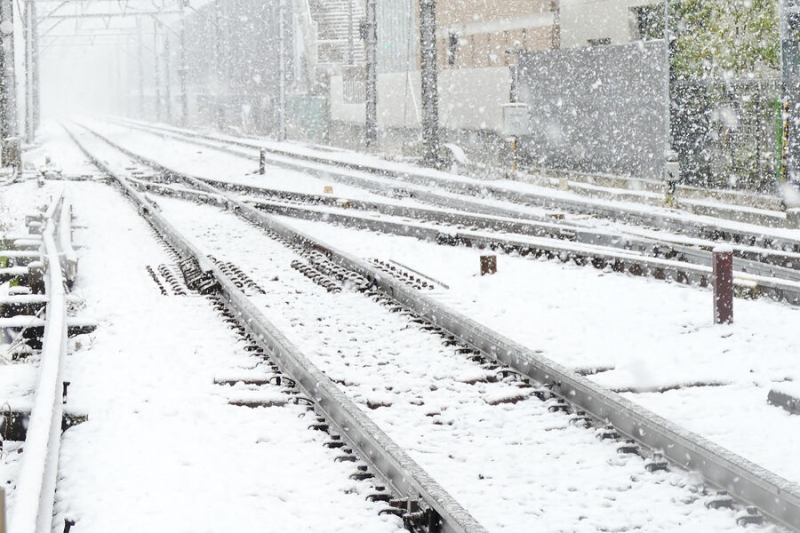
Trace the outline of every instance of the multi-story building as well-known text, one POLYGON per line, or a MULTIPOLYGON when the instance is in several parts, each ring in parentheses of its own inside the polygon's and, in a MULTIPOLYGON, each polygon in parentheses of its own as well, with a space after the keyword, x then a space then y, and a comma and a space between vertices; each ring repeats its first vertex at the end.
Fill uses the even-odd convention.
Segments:
MULTIPOLYGON (((521 52, 630 42, 639 39, 658 22, 657 6, 642 0, 438 0, 436 8, 439 105, 439 118, 444 138, 466 145, 477 139, 498 146, 504 136, 504 105, 511 102, 515 68, 521 52)), ((412 146, 419 140, 422 115, 420 85, 419 30, 419 0, 376 0, 377 20, 378 124, 384 146, 396 141, 412 146)), ((341 31, 336 38, 344 46, 355 47, 359 53, 340 54, 340 67, 330 68, 330 115, 336 138, 361 139, 365 118, 365 71, 363 50, 364 42, 346 38, 341 31)), ((364 19, 364 0, 356 0, 350 5, 347 0, 313 0, 331 8, 338 6, 339 20, 364 19), (350 14, 354 5, 358 15, 350 14)))
MULTIPOLYGON (((503 105, 510 102, 514 68, 518 52, 556 48, 559 40, 558 7, 552 0, 438 0, 437 5, 437 53, 439 72, 439 104, 440 126, 447 132, 481 132, 495 137, 503 135, 503 105)), ((377 18, 378 124, 385 142, 397 139, 413 143, 421 126, 420 62, 419 55, 419 5, 417 0, 377 1, 377 18)), ((363 69, 342 69, 342 75, 332 75, 330 82, 330 110, 334 127, 356 133, 366 120, 363 91, 355 90, 364 80, 363 69)))
POLYGON ((560 0, 561 46, 567 48, 596 45, 625 43, 640 39, 651 34, 662 19, 663 2, 640 0, 560 0))

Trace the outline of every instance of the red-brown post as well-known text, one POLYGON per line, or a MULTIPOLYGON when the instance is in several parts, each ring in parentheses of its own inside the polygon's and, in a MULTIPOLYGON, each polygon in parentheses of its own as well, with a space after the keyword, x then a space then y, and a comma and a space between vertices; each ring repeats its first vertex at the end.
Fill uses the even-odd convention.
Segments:
POLYGON ((733 299, 734 295, 733 272, 733 250, 728 246, 719 246, 713 249, 713 281, 714 303, 714 324, 729 324, 733 322, 733 299))

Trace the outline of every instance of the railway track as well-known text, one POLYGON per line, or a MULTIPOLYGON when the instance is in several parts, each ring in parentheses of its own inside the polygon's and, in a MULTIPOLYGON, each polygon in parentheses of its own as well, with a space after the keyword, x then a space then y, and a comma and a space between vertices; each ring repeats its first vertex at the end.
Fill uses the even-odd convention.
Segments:
MULTIPOLYGON (((262 156, 251 151, 265 151, 268 163, 279 165, 292 165, 285 158, 306 162, 309 168, 311 163, 327 166, 329 178, 353 185, 370 186, 377 192, 383 190, 383 194, 398 194, 397 188, 416 185, 435 188, 455 194, 480 197, 484 200, 497 199, 513 204, 557 209, 565 213, 590 215, 625 224, 633 223, 701 238, 722 239, 733 243, 765 245, 773 249, 799 251, 793 239, 781 240, 787 234, 778 228, 794 227, 795 221, 770 201, 762 202, 764 208, 756 209, 739 205, 742 195, 717 193, 735 204, 707 204, 694 200, 686 201, 695 217, 687 217, 685 213, 622 202, 599 201, 551 191, 539 193, 515 185, 469 179, 422 169, 414 170, 387 162, 356 162, 346 154, 334 152, 322 154, 311 149, 220 135, 215 135, 118 118, 117 123, 123 126, 208 147, 225 150, 237 155, 243 155, 257 161, 262 156), (395 182, 388 187, 358 181, 357 176, 346 171, 387 178, 395 182), (756 229, 743 227, 743 225, 760 226, 756 229)), ((698 189, 684 188, 687 195, 697 196, 698 189)))
MULTIPOLYGON (((50 531, 62 430, 78 422, 81 417, 65 412, 68 383, 63 379, 63 369, 66 356, 68 335, 91 331, 94 327, 86 321, 79 326, 67 314, 69 291, 77 276, 77 256, 72 245, 72 216, 70 203, 60 194, 53 198, 45 212, 28 216, 27 225, 31 233, 30 238, 16 240, 24 249, 26 240, 37 241, 40 245, 32 255, 10 250, 5 258, 16 261, 25 272, 17 277, 18 284, 2 302, 4 328, 10 328, 15 332, 5 355, 26 364, 31 364, 28 359, 39 360, 32 401, 7 399, 0 420, 0 442, 7 451, 21 453, 15 484, 8 495, 13 505, 10 521, 11 530, 17 532, 50 531), (14 322, 19 322, 22 328, 13 328, 14 322)), ((6 244, 13 248, 14 242, 6 244)))
MULTIPOLYGON (((445 201, 445 208, 436 209, 354 200, 293 193, 251 185, 247 186, 223 181, 204 179, 203 184, 218 188, 270 197, 270 201, 256 200, 249 203, 269 212, 314 220, 321 220, 393 234, 411 236, 445 244, 495 249, 538 257, 543 256, 595 267, 705 287, 710 286, 713 242, 705 241, 691 245, 647 237, 632 236, 573 224, 561 224, 515 219, 505 210, 499 210, 503 216, 467 213, 462 211, 478 204, 471 201, 466 207, 460 202, 445 201), (380 214, 379 218, 351 214, 351 210, 373 210, 380 214), (500 236, 461 229, 466 226, 503 232, 500 236), (450 227, 443 228, 424 224, 425 222, 446 223, 450 227), (506 233, 519 233, 530 237, 510 237, 506 233), (387 214, 398 219, 394 221, 385 219, 387 214)), ((800 254, 794 252, 772 251, 748 246, 737 246, 734 250, 737 255, 735 262, 735 281, 739 295, 747 297, 763 296, 800 305, 800 273, 783 265, 800 266, 800 254)), ((156 181, 181 181, 186 177, 174 169, 126 149, 94 130, 88 131, 140 162, 154 168, 159 177, 156 181)), ((142 184, 146 189, 209 201, 219 201, 219 197, 205 192, 155 183, 151 180, 142 184)))
MULTIPOLYGON (((681 466, 701 471, 710 484, 729 489, 735 497, 759 506, 772 518, 792 528, 798 527, 794 517, 797 491, 795 486, 696 436, 682 430, 583 378, 502 337, 482 326, 439 305, 436 301, 419 294, 402 281, 383 274, 372 265, 349 256, 292 229, 231 198, 226 198, 227 206, 251 222, 267 228, 268 232, 295 247, 312 245, 317 254, 306 258, 309 266, 336 283, 353 275, 367 281, 367 285, 391 298, 400 311, 410 312, 414 319, 427 320, 430 327, 463 344, 463 349, 480 360, 487 359, 506 364, 522 376, 525 387, 529 387, 533 396, 540 395, 552 402, 549 407, 570 412, 579 425, 610 421, 616 426, 613 430, 600 423, 604 431, 635 439, 647 449, 663 450, 664 457, 681 466), (558 399, 570 401, 563 408, 558 399)), ((654 469, 662 468, 661 456, 644 451, 654 469)), ((222 193, 196 181, 193 185, 221 198, 222 193)), ((756 515, 746 513, 740 517, 744 523, 756 515)))

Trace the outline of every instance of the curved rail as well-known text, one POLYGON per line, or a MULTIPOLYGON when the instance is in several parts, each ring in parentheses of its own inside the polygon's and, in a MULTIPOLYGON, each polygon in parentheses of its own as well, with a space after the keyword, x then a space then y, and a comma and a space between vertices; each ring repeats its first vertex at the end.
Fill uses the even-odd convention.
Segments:
MULTIPOLYGON (((246 220, 271 231, 290 241, 312 247, 326 255, 332 262, 359 274, 391 298, 488 357, 505 364, 536 382, 548 387, 553 392, 597 419, 611 424, 622 434, 653 450, 659 451, 675 465, 700 473, 709 485, 728 491, 733 497, 749 505, 756 506, 773 520, 793 530, 800 530, 800 486, 781 477, 675 424, 523 346, 432 299, 410 288, 404 283, 386 275, 365 261, 336 249, 265 214, 250 206, 229 197, 213 187, 195 178, 182 176, 190 184, 224 200, 228 208, 246 220)), ((171 171, 177 177, 180 173, 171 171)))
POLYGON ((45 218, 46 224, 43 230, 43 244, 47 267, 47 274, 45 280, 48 299, 46 306, 46 323, 45 327, 38 385, 30 418, 24 452, 15 494, 15 501, 10 521, 10 530, 16 533, 42 533, 51 532, 63 408, 61 395, 62 385, 61 377, 67 345, 66 296, 65 285, 56 240, 57 224, 59 213, 63 208, 63 197, 59 197, 49 208, 45 218))

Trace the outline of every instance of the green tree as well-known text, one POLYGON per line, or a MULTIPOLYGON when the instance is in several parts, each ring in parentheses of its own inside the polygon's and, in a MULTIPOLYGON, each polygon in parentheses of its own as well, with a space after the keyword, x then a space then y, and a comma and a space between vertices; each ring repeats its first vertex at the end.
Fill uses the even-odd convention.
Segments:
MULTIPOLYGON (((676 75, 681 78, 718 78, 755 76, 760 77, 774 76, 779 67, 779 25, 777 0, 670 0, 670 26, 673 35, 672 66, 676 75)), ((649 22, 644 33, 643 38, 663 38, 663 3, 647 5, 649 22)))

